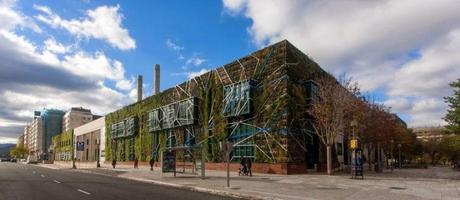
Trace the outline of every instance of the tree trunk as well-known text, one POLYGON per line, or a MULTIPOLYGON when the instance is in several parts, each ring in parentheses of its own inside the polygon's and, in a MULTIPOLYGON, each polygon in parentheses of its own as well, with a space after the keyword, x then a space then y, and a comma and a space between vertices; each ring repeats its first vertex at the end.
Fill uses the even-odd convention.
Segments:
POLYGON ((377 170, 377 172, 382 172, 382 166, 381 159, 381 155, 380 142, 377 142, 377 167, 378 165, 377 170))
POLYGON ((328 175, 331 175, 332 173, 332 147, 331 145, 327 145, 327 171, 328 175))

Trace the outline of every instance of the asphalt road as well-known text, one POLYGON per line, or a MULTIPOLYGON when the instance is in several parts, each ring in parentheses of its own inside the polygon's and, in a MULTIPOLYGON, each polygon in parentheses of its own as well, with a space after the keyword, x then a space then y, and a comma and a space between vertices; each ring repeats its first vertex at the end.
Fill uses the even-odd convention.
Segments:
POLYGON ((34 165, 29 165, 17 163, 0 162, 0 200, 92 200, 117 200, 172 199, 202 200, 227 199, 233 199, 226 197, 216 196, 209 194, 156 185, 113 177, 94 174, 84 173, 72 170, 57 170, 45 168, 34 165))

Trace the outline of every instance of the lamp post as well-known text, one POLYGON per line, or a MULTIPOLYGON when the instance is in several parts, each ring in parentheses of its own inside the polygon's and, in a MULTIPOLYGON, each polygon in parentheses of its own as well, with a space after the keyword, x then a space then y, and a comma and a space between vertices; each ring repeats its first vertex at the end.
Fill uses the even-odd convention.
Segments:
MULTIPOLYGON (((352 120, 350 124, 350 125, 352 128, 352 138, 350 139, 355 139, 355 127, 357 126, 357 122, 356 120, 352 120)), ((354 153, 354 150, 351 151, 351 152, 348 150, 349 154, 348 152, 348 162, 349 164, 347 165, 351 166, 351 155, 350 153, 354 153)), ((351 148, 347 148, 349 149, 351 148)))
POLYGON ((355 127, 357 126, 357 122, 358 121, 354 120, 352 121, 351 121, 350 125, 352 128, 352 137, 354 140, 355 136, 355 127))
POLYGON ((76 148, 77 142, 76 144, 75 138, 73 142, 72 157, 72 168, 75 169, 76 169, 75 161, 76 157, 76 148))
POLYGON ((401 170, 402 165, 401 160, 401 150, 402 144, 400 143, 398 143, 398 165, 401 170))
POLYGON ((391 142, 390 149, 390 168, 392 172, 393 170, 393 147, 394 141, 393 139, 389 142, 391 142))

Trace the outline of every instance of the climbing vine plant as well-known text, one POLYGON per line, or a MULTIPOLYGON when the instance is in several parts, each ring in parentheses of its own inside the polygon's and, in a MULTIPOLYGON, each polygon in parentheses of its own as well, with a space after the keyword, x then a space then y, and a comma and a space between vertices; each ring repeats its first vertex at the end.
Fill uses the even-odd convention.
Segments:
MULTIPOLYGON (((154 109, 191 97, 197 97, 195 123, 190 126, 175 128, 171 131, 177 145, 184 144, 186 132, 194 137, 195 145, 200 148, 204 148, 206 153, 205 158, 207 162, 220 162, 224 160, 223 153, 220 148, 219 142, 228 139, 233 130, 241 124, 252 127, 256 132, 244 139, 254 145, 254 161, 259 162, 277 163, 293 161, 293 157, 287 149, 299 149, 295 147, 301 137, 292 135, 288 127, 293 119, 288 112, 296 112, 293 106, 298 101, 303 101, 302 97, 305 93, 300 86, 292 91, 288 89, 291 83, 289 70, 305 67, 306 63, 291 58, 306 55, 294 55, 289 51, 291 47, 287 40, 273 45, 199 76, 193 78, 181 84, 166 90, 156 95, 148 97, 141 101, 124 107, 106 116, 106 150, 107 160, 129 161, 133 154, 141 161, 149 161, 154 155, 154 151, 161 151, 165 149, 170 136, 168 130, 150 131, 147 121, 149 112, 154 109), (251 112, 246 114, 224 117, 223 112, 224 106, 224 86, 251 79, 254 83, 251 99, 251 112), (137 117, 139 124, 137 134, 129 137, 114 139, 111 134, 111 125, 132 116, 137 117), (155 134, 158 134, 157 148, 154 143, 155 134), (134 138, 134 148, 130 148, 130 142, 134 138)), ((200 153, 192 152, 195 156, 200 153)))

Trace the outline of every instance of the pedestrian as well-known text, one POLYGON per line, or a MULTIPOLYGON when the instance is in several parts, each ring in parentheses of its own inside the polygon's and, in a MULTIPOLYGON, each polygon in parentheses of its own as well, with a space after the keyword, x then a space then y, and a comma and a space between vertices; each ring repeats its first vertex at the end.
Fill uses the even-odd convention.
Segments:
POLYGON ((138 168, 138 158, 136 157, 134 161, 134 168, 138 168))
POLYGON ((240 164, 241 166, 239 171, 239 175, 247 175, 247 172, 246 159, 243 155, 241 158, 240 164))
POLYGON ((252 169, 251 171, 252 166, 252 162, 250 158, 247 158, 246 161, 246 165, 247 171, 250 177, 251 175, 252 177, 252 169))
POLYGON ((116 166, 116 161, 117 160, 113 159, 112 164, 113 168, 117 167, 116 166))
POLYGON ((151 158, 149 163, 150 165, 150 170, 153 171, 154 162, 154 158, 151 158))

